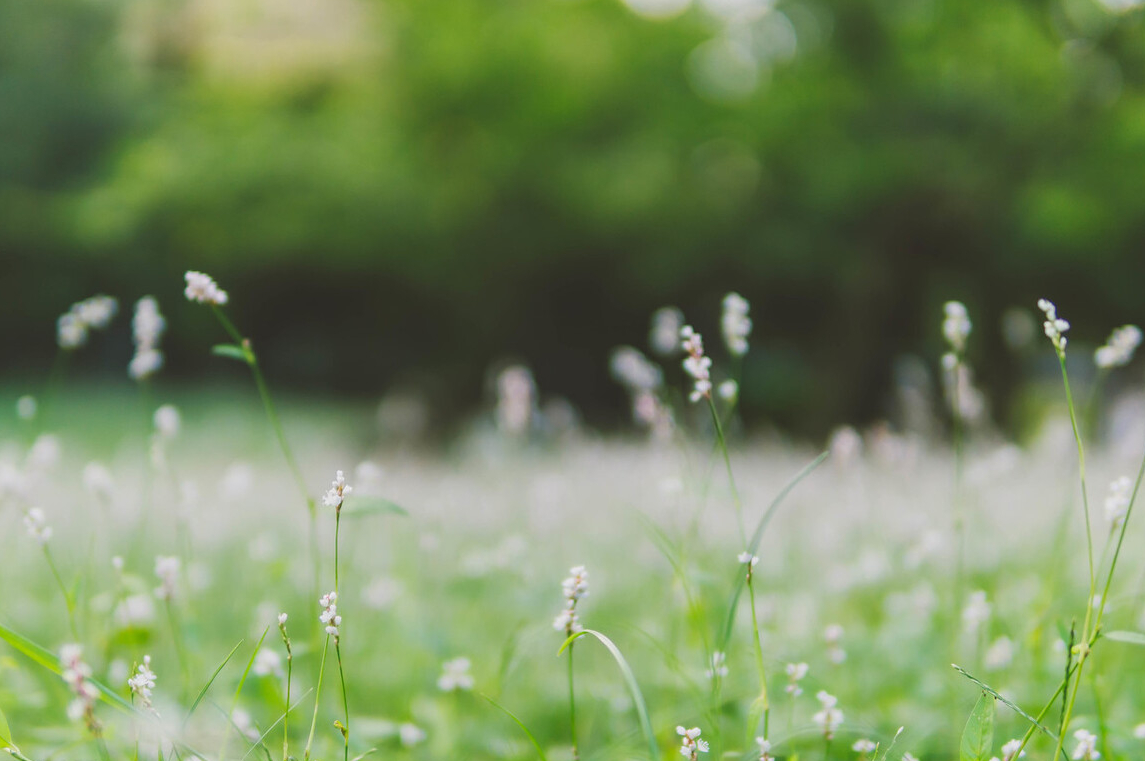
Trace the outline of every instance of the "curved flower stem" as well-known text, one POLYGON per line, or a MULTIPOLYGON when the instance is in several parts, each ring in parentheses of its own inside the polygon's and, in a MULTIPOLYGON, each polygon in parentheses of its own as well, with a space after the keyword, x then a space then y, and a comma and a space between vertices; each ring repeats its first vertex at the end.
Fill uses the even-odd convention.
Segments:
POLYGON ((55 563, 47 544, 43 544, 42 547, 47 562, 63 596, 66 605, 69 627, 74 641, 79 642, 80 638, 75 617, 75 603, 67 589, 55 563))
POLYGON ((315 690, 315 700, 311 726, 309 732, 307 743, 305 748, 303 761, 307 761, 310 759, 311 749, 315 731, 318 711, 320 706, 320 695, 330 638, 328 634, 323 648, 317 684, 315 690))

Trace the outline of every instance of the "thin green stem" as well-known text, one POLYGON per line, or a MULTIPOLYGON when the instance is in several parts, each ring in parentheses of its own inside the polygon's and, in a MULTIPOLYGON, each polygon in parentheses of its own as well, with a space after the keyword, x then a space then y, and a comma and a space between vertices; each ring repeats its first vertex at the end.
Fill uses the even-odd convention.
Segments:
POLYGON ((165 601, 165 607, 168 619, 172 632, 172 636, 182 679, 184 692, 188 691, 190 679, 189 666, 182 641, 181 630, 178 624, 171 600, 169 597, 165 601))
POLYGON ((47 562, 63 596, 65 602, 70 630, 74 641, 79 642, 80 638, 75 619, 75 606, 71 595, 68 591, 55 563, 46 542, 42 547, 47 562))
POLYGON ((752 579, 752 566, 749 561, 747 573, 747 587, 752 619, 753 633, 754 654, 761 685, 760 697, 763 708, 763 738, 766 742, 769 738, 770 705, 767 688, 766 674, 760 637, 752 579))
POLYGON ((309 761, 316 725, 317 717, 320 705, 320 695, 330 638, 328 634, 326 638, 323 648, 318 679, 315 691, 316 693, 312 721, 304 754, 304 761, 309 761))
POLYGON ((742 503, 734 477, 728 448, 721 421, 713 400, 709 394, 708 403, 717 436, 718 443, 722 453, 736 512, 737 523, 742 543, 745 550, 749 549, 743 517, 742 503))
POLYGON ((344 761, 348 761, 348 739, 350 728, 347 693, 346 682, 344 675, 343 664, 340 649, 340 642, 336 636, 335 643, 336 657, 340 680, 344 713, 344 723, 341 729, 344 741, 344 761))
POLYGON ((291 707, 292 666, 293 662, 292 647, 283 622, 280 622, 280 630, 287 653, 286 678, 286 705, 283 717, 283 761, 288 761, 289 757, 289 715, 291 707))
POLYGON ((577 744, 576 721, 573 658, 574 643, 570 643, 568 647, 568 673, 569 695, 570 721, 570 734, 572 753, 574 761, 579 758, 579 753, 577 744))

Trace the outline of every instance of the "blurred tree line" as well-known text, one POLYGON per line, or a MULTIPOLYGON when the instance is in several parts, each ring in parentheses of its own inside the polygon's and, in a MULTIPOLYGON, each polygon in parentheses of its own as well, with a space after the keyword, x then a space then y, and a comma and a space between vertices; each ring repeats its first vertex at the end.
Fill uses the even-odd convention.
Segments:
MULTIPOLYGON (((255 339, 280 387, 371 395, 402 386, 424 388, 444 419, 470 408, 481 395, 487 366, 497 358, 518 357, 534 367, 542 391, 565 394, 596 420, 619 420, 625 397, 607 377, 607 355, 612 345, 644 345, 650 312, 665 304, 679 305, 715 347, 720 297, 733 288, 752 301, 756 328, 742 389, 746 415, 808 434, 886 414, 895 358, 912 351, 937 364, 942 301, 963 298, 976 324, 970 354, 1004 421, 1019 363, 1000 339, 999 318, 1006 308, 1049 296, 1076 326, 1071 341, 1101 343, 1112 326, 1143 319, 1145 204, 1145 35, 1142 10, 1083 0, 707 0, 687 6, 680 0, 285 0, 44 0, 0 4, 0 232, 7 375, 42 373, 52 359, 54 319, 74 301, 98 291, 118 296, 126 313, 142 294, 155 294, 169 320, 167 376, 192 380, 221 372, 204 354, 217 326, 180 298, 184 269, 206 270, 231 292, 233 317, 255 339)), ((132 350, 123 340, 90 349, 86 362, 120 374, 132 350)))

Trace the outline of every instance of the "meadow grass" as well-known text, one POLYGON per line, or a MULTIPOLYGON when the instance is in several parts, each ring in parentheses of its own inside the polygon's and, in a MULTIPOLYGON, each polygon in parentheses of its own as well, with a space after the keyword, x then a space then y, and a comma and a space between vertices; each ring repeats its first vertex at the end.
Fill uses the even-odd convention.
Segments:
POLYGON ((1145 574, 1131 506, 1144 471, 1145 418, 1123 419, 1128 432, 1087 443, 1061 358, 1066 400, 1037 437, 1021 449, 959 422, 953 445, 874 429, 862 440, 837 436, 829 453, 773 439, 733 438, 734 395, 713 394, 706 362, 691 365, 698 405, 677 404, 672 437, 658 441, 573 430, 543 443, 479 420, 447 447, 402 445, 379 432, 369 406, 306 399, 275 399, 242 335, 227 323, 236 356, 254 370, 255 387, 223 391, 149 387, 146 405, 174 401, 180 411, 179 431, 160 437, 141 421, 139 392, 53 379, 54 395, 37 420, 15 421, 0 436, 3 595, 0 612, 0 740, 17 759, 172 758, 650 759, 655 758, 991 759, 1015 755, 1140 759, 1145 750, 1145 574), (1090 484, 1134 476, 1127 516, 1112 524, 1089 512, 1090 484), (577 566, 588 567, 588 594, 562 592, 560 579, 577 566), (157 679, 146 695, 127 686, 146 654, 157 679), (61 667, 60 647, 79 643, 89 671, 61 667), (338 470, 345 470, 345 499, 320 498, 338 470), (44 511, 38 540, 23 525, 33 507, 44 511), (322 623, 317 590, 336 591, 322 623), (95 460, 112 478, 96 484, 87 465, 95 460))

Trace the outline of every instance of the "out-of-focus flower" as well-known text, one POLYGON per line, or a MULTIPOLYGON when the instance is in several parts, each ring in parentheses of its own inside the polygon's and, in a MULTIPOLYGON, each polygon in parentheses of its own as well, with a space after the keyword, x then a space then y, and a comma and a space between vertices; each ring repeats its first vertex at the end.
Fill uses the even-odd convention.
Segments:
POLYGON ((844 720, 844 714, 837 706, 837 698, 821 689, 816 696, 820 703, 822 709, 812 717, 814 722, 820 729, 826 740, 830 740, 834 737, 834 733, 844 720))
POLYGON ((181 562, 179 558, 174 556, 157 556, 155 563, 155 573, 160 582, 160 586, 155 589, 155 594, 159 599, 170 601, 175 596, 177 578, 180 570, 181 562))
POLYGON ((1127 514, 1132 497, 1133 483, 1128 477, 1122 476, 1110 483, 1110 489, 1104 503, 1104 510, 1106 518, 1114 529, 1118 528, 1127 514))
POLYGON ((330 488, 323 498, 323 502, 326 507, 332 507, 340 510, 344 500, 344 497, 352 492, 352 487, 346 484, 343 471, 338 470, 330 488))
POLYGON ((228 300, 228 294, 220 288, 212 278, 204 273, 193 271, 186 271, 185 276, 186 287, 184 292, 187 299, 199 303, 206 303, 216 305, 225 305, 228 300))
POLYGON ((712 386, 710 378, 711 359, 704 355, 702 336, 689 325, 685 325, 680 332, 682 347, 688 355, 683 362, 684 371, 694 380, 694 388, 689 397, 692 402, 697 402, 703 398, 710 398, 712 386))
POLYGON ((737 293, 733 292, 727 294, 723 301, 723 311, 721 321, 721 326, 724 340, 729 352, 734 356, 743 356, 748 350, 748 341, 752 328, 752 321, 748 315, 750 308, 749 302, 737 293))
POLYGON ((1142 341, 1142 332, 1136 325, 1125 325, 1114 330, 1106 344, 1096 349, 1094 357, 1095 363, 1099 368, 1106 369, 1127 365, 1131 361, 1135 351, 1142 341))
POLYGON ((443 672, 436 683, 440 690, 446 692, 466 690, 471 690, 475 685, 474 679, 470 673, 470 660, 465 657, 459 657, 442 663, 443 672))
POLYGON ((682 312, 674 307, 664 307, 653 313, 649 338, 650 346, 655 353, 665 357, 675 356, 680 350, 679 338, 681 329, 684 324, 684 318, 682 312))
POLYGON ((677 732, 681 739, 680 754, 691 761, 697 761, 698 753, 707 753, 709 750, 709 744, 700 738, 702 732, 697 726, 687 730, 684 726, 677 726, 677 732))
POLYGON ((23 520, 27 533, 41 545, 46 545, 52 535, 53 531, 51 527, 47 525, 46 516, 43 510, 37 507, 33 507, 27 511, 23 520))

